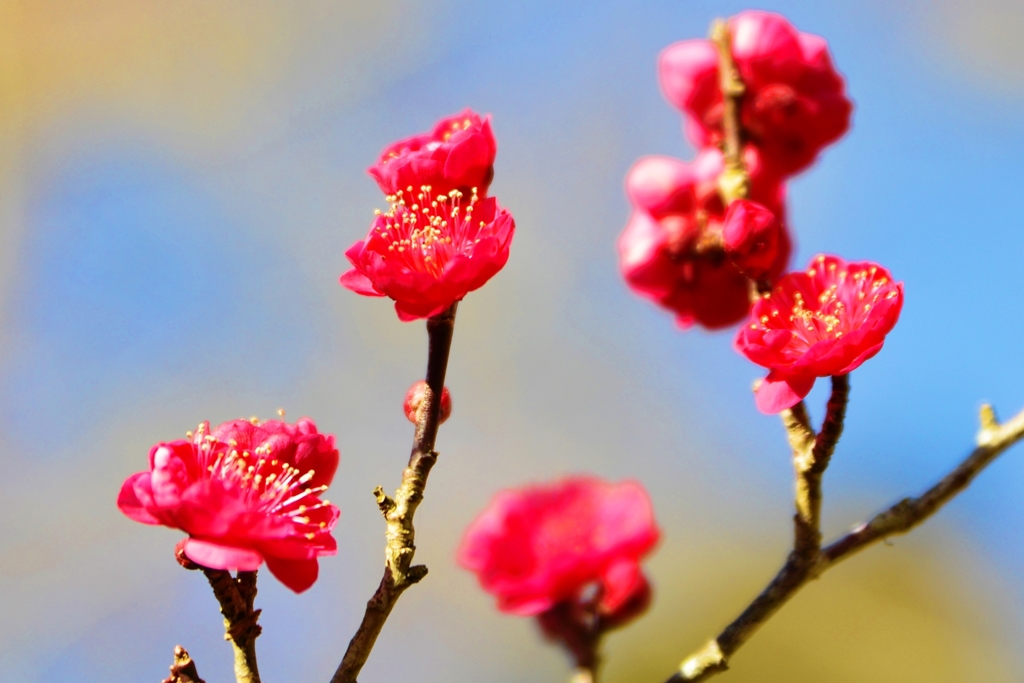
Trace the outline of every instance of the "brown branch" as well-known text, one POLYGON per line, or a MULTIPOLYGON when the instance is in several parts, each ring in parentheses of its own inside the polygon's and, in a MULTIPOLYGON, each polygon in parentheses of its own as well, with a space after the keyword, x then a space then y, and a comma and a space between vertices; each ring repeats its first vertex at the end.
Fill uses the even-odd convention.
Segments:
POLYGON ((917 498, 906 498, 857 527, 847 535, 822 550, 822 561, 825 568, 829 567, 882 539, 908 532, 932 515, 947 502, 967 487, 981 471, 997 457, 1024 436, 1024 410, 1002 425, 998 423, 991 406, 984 405, 980 412, 981 427, 977 439, 977 446, 972 453, 951 472, 935 485, 917 498))
POLYGON ((234 669, 237 683, 260 683, 255 647, 255 641, 262 629, 257 622, 261 610, 254 609, 254 602, 257 591, 256 585, 257 571, 239 571, 234 578, 229 571, 201 567, 208 580, 221 607, 225 628, 225 639, 231 643, 234 654, 234 669))
POLYGON ((804 556, 804 560, 809 563, 820 550, 821 540, 820 528, 822 497, 822 479, 842 432, 849 392, 848 375, 832 377, 832 390, 827 406, 826 415, 820 433, 816 434, 810 429, 803 401, 782 414, 793 453, 793 459, 796 478, 796 489, 795 500, 797 512, 794 518, 795 532, 794 551, 804 556))
POLYGON ((609 626, 598 612, 600 600, 600 590, 592 598, 584 601, 566 600, 538 615, 538 625, 547 639, 562 646, 571 657, 574 669, 569 683, 596 683, 601 662, 600 643, 609 626))
POLYGON ((719 179, 719 190, 726 205, 736 199, 745 198, 749 195, 750 179, 743 158, 743 135, 740 114, 745 87, 734 62, 731 49, 732 37, 726 21, 718 18, 712 25, 710 38, 719 52, 719 81, 723 99, 722 128, 723 132, 722 147, 724 158, 724 170, 719 179))
POLYGON ((420 581, 428 573, 424 565, 412 566, 415 551, 413 517, 422 499, 428 476, 438 457, 434 447, 440 420, 440 403, 450 350, 457 307, 457 301, 446 311, 427 320, 429 343, 425 393, 408 465, 403 474, 402 481, 393 498, 388 497, 380 486, 374 492, 386 523, 386 566, 380 585, 367 604, 363 619, 330 683, 355 683, 387 619, 402 593, 410 586, 420 581))
MULTIPOLYGON (((805 584, 839 562, 870 545, 894 535, 905 533, 923 522, 969 485, 978 474, 1001 454, 1024 437, 1024 410, 1005 423, 999 425, 990 405, 981 408, 981 426, 974 451, 950 473, 919 497, 902 500, 825 548, 815 552, 809 562, 807 553, 794 550, 783 567, 765 590, 753 601, 749 607, 714 640, 686 659, 668 683, 699 682, 727 670, 730 657, 777 611, 805 584)), ((841 430, 841 417, 846 397, 837 396, 837 378, 833 378, 833 395, 829 402, 828 416, 815 442, 815 449, 820 441, 830 455, 841 430), (839 421, 830 426, 830 419, 833 415, 839 421)))
POLYGON ((177 645, 174 651, 174 662, 170 667, 170 676, 161 683, 206 683, 199 676, 194 662, 187 651, 181 646, 177 645))

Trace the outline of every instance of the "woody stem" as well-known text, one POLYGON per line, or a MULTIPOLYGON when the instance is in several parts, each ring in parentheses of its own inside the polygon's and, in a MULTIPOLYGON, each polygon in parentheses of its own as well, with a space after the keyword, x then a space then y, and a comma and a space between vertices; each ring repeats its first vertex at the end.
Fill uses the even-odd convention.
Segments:
POLYGON ((736 199, 745 198, 749 195, 750 180, 743 158, 743 132, 740 114, 745 87, 734 61, 731 48, 732 38, 727 22, 718 18, 712 25, 710 39, 716 46, 719 56, 719 84, 723 99, 722 127, 723 131, 722 148, 724 159, 724 170, 719 180, 719 190, 726 205, 736 199))
POLYGON ((221 607, 221 612, 224 618, 225 639, 231 643, 234 654, 234 669, 237 683, 261 683, 256 658, 255 641, 262 629, 257 622, 261 610, 254 609, 254 602, 257 591, 256 586, 257 571, 239 571, 235 578, 226 570, 201 568, 208 580, 221 607))
POLYGON ((427 573, 426 565, 411 565, 415 551, 413 517, 418 506, 422 500, 428 476, 438 457, 434 447, 440 420, 440 405, 450 350, 458 301, 445 311, 426 320, 429 342, 425 392, 414 436, 412 451, 400 485, 392 499, 379 486, 374 492, 386 522, 386 566, 379 586, 368 602, 362 621, 351 641, 330 683, 355 683, 386 621, 402 593, 410 586, 420 581, 427 573))

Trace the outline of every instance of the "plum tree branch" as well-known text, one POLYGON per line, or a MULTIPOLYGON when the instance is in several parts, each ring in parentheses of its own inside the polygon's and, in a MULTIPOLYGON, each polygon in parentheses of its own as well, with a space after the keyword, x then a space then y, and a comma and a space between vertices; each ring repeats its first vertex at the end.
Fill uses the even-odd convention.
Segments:
POLYGON ((438 457, 434 447, 440 420, 440 404, 449 356, 458 301, 446 311, 427 320, 429 344, 425 395, 416 428, 411 455, 400 485, 393 498, 386 495, 381 486, 373 491, 386 522, 386 567, 378 588, 367 604, 363 619, 330 683, 355 683, 387 619, 402 593, 410 586, 420 581, 427 573, 426 565, 411 565, 415 551, 413 517, 423 497, 428 476, 438 457))
POLYGON ((745 87, 734 61, 731 48, 732 38, 727 22, 718 18, 711 26, 710 38, 717 48, 719 55, 719 83, 723 99, 722 127, 723 131, 722 148, 724 159, 724 170, 719 179, 719 190, 726 205, 736 199, 746 198, 749 194, 750 180, 743 158, 743 133, 741 124, 740 113, 745 87))
POLYGON ((254 608, 254 602, 257 592, 256 585, 257 571, 239 571, 234 578, 229 571, 200 567, 207 578, 221 607, 221 612, 224 618, 225 639, 231 643, 234 654, 234 668, 237 683, 260 683, 255 646, 255 641, 262 631, 257 621, 261 611, 254 608))
MULTIPOLYGON (((728 669, 729 658, 776 612, 804 585, 844 559, 877 542, 895 535, 906 533, 933 515, 945 504, 968 486, 978 474, 1001 454, 1024 437, 1024 409, 1002 425, 997 421, 991 406, 982 406, 976 447, 968 457, 936 484, 916 498, 905 498, 872 518, 828 546, 811 551, 813 536, 802 537, 798 530, 794 548, 785 564, 768 586, 720 635, 683 661, 678 672, 668 679, 668 683, 703 681, 728 669)), ((841 432, 846 399, 841 385, 837 396, 837 378, 833 378, 833 389, 826 418, 820 433, 815 436, 812 450, 821 450, 810 467, 820 467, 822 472, 841 432)), ((799 405, 783 416, 791 443, 796 439, 801 449, 808 445, 806 411, 799 405)), ((797 523, 818 532, 812 516, 797 523)), ((813 481, 804 505, 812 511, 813 481)), ((798 521, 802 514, 798 483, 798 521)))

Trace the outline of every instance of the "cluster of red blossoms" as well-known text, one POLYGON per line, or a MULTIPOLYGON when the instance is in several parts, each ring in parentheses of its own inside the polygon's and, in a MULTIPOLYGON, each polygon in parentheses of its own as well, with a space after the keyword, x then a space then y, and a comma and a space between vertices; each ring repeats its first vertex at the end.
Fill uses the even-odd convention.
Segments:
POLYGON ((685 131, 698 152, 692 163, 665 157, 640 158, 628 175, 625 185, 635 211, 619 241, 621 268, 629 285, 638 293, 673 312, 682 328, 697 324, 713 330, 739 323, 750 309, 750 279, 764 287, 772 285, 785 270, 792 246, 786 225, 785 180, 810 165, 823 147, 839 138, 848 128, 852 105, 845 95, 843 80, 833 67, 824 39, 798 31, 781 16, 761 11, 746 11, 728 21, 732 59, 745 88, 739 114, 744 140, 743 156, 751 182, 743 216, 729 211, 718 190, 723 166, 723 99, 720 83, 718 48, 709 40, 685 40, 669 46, 660 54, 658 73, 664 97, 685 114, 685 131), (752 222, 746 217, 752 213, 764 217, 752 222))
POLYGON ((659 156, 641 158, 627 174, 626 190, 634 211, 618 242, 621 269, 631 289, 673 312, 680 327, 725 328, 749 318, 736 339, 736 350, 771 371, 756 391, 758 409, 772 414, 793 406, 808 394, 817 377, 846 374, 877 353, 898 318, 903 299, 902 288, 883 267, 870 263, 848 264, 834 256, 815 256, 806 272, 784 275, 793 243, 786 223, 785 180, 811 165, 821 150, 847 131, 852 107, 823 38, 797 31, 785 18, 768 12, 745 11, 727 21, 728 56, 743 87, 736 116, 747 180, 747 198, 732 200, 723 192, 725 107, 720 77, 721 47, 710 40, 685 40, 669 46, 660 55, 658 72, 664 96, 685 115, 685 132, 699 151, 692 163, 659 156))
POLYGON ((488 117, 482 119, 469 109, 439 121, 431 132, 399 141, 384 149, 377 163, 368 170, 385 194, 390 207, 387 212, 378 211, 365 239, 357 242, 345 253, 354 268, 341 275, 341 283, 353 292, 368 296, 387 296, 394 300, 397 314, 404 321, 431 317, 444 311, 468 293, 481 287, 506 264, 515 227, 511 214, 486 194, 493 176, 493 165, 497 148, 488 117))

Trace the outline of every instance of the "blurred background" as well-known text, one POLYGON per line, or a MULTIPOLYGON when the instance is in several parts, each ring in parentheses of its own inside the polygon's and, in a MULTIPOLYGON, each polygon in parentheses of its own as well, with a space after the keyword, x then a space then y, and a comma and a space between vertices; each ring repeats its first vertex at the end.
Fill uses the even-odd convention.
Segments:
MULTIPOLYGON (((462 530, 498 489, 580 471, 643 481, 651 492, 665 538, 648 566, 657 594, 650 613, 607 641, 607 683, 660 681, 753 597, 783 562, 791 536, 791 470, 781 425, 755 411, 749 385, 763 373, 731 350, 731 334, 680 333, 667 315, 628 293, 617 272, 614 242, 628 215, 621 179, 643 153, 690 157, 677 114, 661 99, 655 76, 656 53, 674 40, 704 35, 711 20, 746 8, 734 1, 523 0, 513 3, 410 0, 0 0, 0 496, 0 678, 6 681, 156 682, 165 676, 177 642, 189 648, 210 683, 231 680, 231 657, 208 584, 172 560, 179 532, 130 523, 114 506, 122 479, 143 468, 152 443, 181 437, 202 419, 309 415, 338 438, 343 460, 329 497, 342 508, 338 557, 322 560, 320 582, 298 597, 267 576, 261 583, 260 665, 266 681, 327 681, 383 571, 383 526, 370 491, 397 485, 412 435, 400 402, 425 365, 424 325, 399 323, 388 303, 356 296, 337 285, 346 247, 363 235, 382 196, 364 171, 382 147, 464 107, 492 113, 500 147, 492 191, 516 214, 518 231, 506 270, 461 305, 448 378, 456 409, 437 442, 442 455, 417 518, 419 553, 431 576, 402 598, 364 672, 364 681, 565 681, 568 662, 539 639, 530 621, 501 614, 452 559, 462 530)), ((825 36, 856 104, 853 130, 790 186, 797 267, 820 250, 881 262, 907 283, 904 316, 880 355, 855 373, 847 429, 826 481, 826 531, 832 537, 894 500, 928 486, 970 450, 983 400, 1007 416, 1024 405, 1023 217, 1016 194, 1024 181, 1024 6, 1013 0, 791 0, 760 6, 786 14, 798 28, 825 36)), ((1024 661, 1014 650, 1024 635, 1024 451, 1018 447, 921 530, 859 556, 807 588, 733 660, 732 682, 1019 682, 1024 661)), ((819 418, 824 397, 819 386, 808 403, 819 418)))

